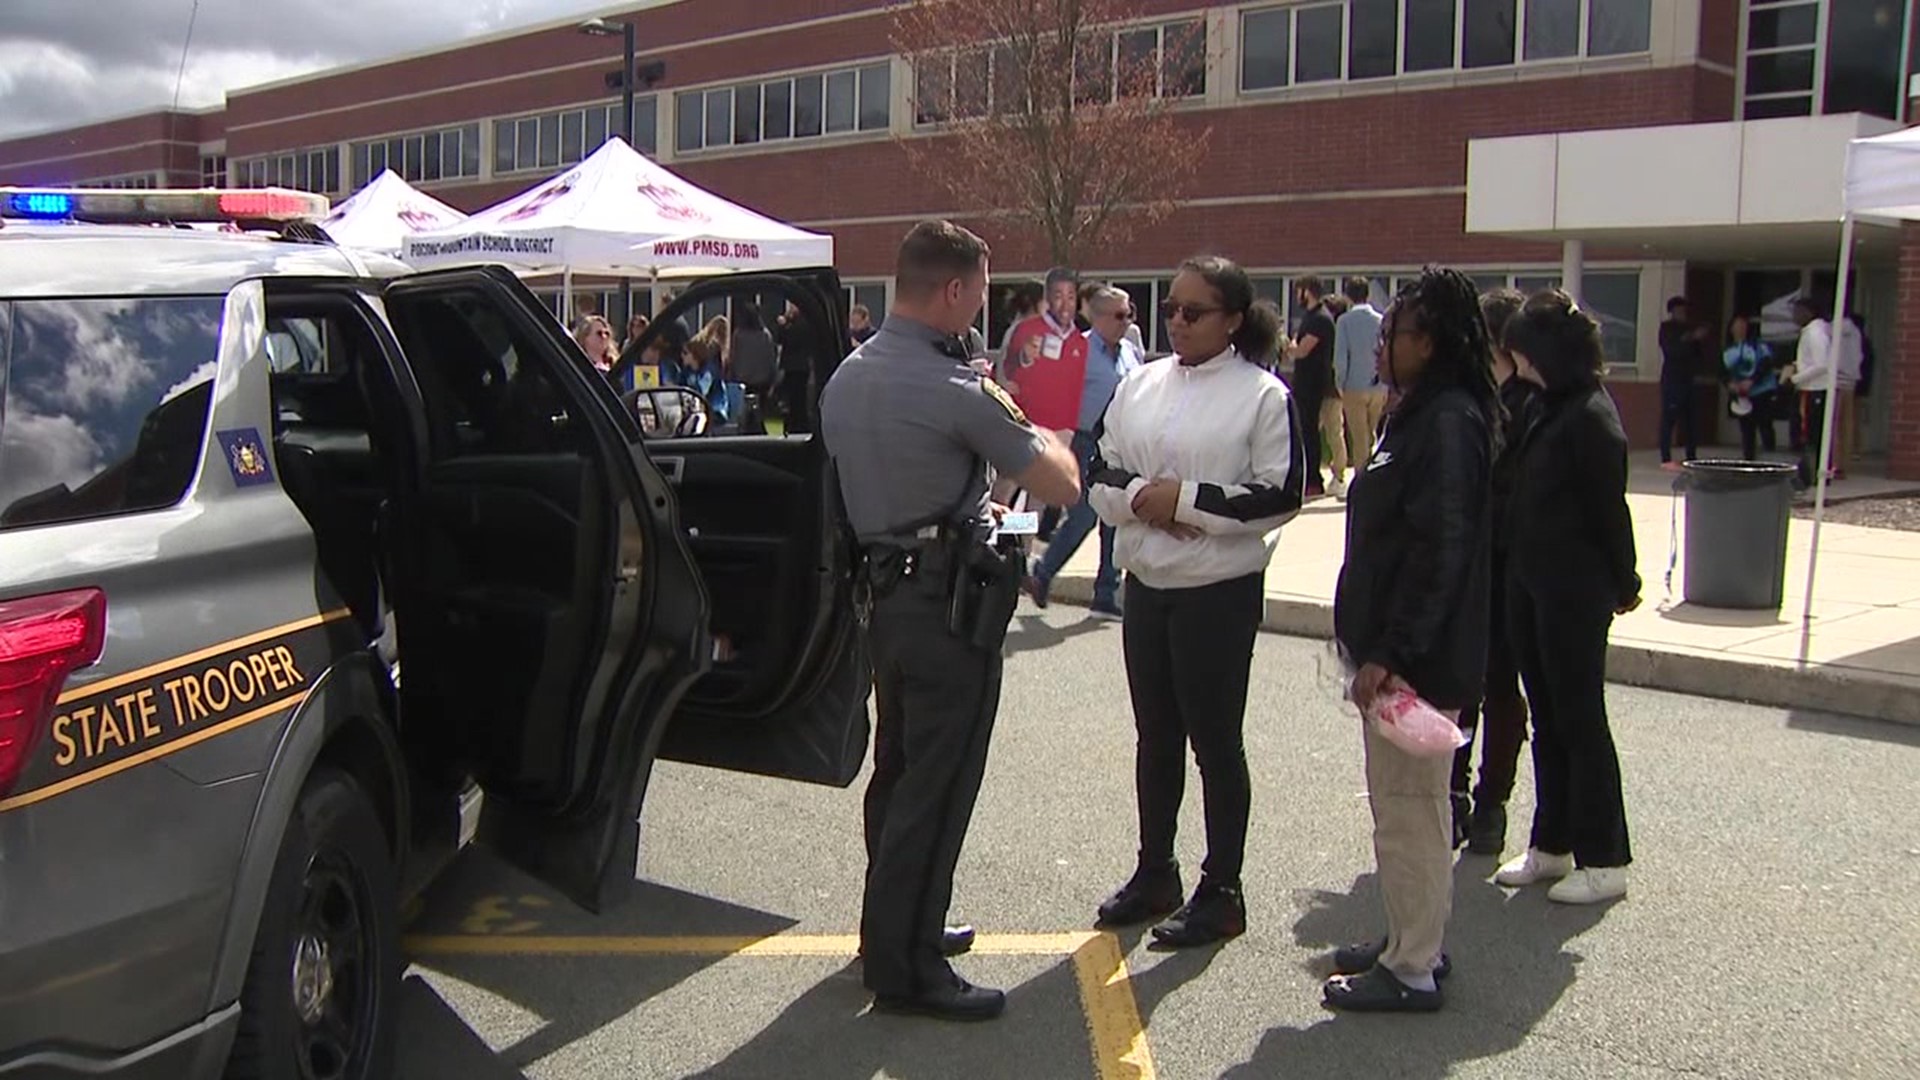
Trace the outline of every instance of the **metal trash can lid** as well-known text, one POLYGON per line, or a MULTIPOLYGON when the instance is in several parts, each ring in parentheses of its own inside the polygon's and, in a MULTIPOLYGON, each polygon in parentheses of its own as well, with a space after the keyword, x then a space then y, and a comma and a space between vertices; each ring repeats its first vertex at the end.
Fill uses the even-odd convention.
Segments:
POLYGON ((1779 461, 1757 461, 1738 459, 1704 459, 1684 462, 1683 467, 1685 476, 1691 488, 1711 490, 1752 489, 1788 483, 1799 469, 1794 463, 1779 461))

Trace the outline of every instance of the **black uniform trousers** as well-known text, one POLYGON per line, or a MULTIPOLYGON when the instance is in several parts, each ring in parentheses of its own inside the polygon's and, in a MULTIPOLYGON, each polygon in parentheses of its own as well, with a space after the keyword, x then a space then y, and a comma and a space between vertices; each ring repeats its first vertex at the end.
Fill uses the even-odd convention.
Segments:
POLYGON ((1508 578, 1509 633, 1532 710, 1536 808, 1530 846, 1548 854, 1572 854, 1580 867, 1623 867, 1632 862, 1620 769, 1605 707, 1605 674, 1608 636, 1614 613, 1602 598, 1537 594, 1516 577, 1508 578))
POLYGON ((1526 740, 1529 707, 1521 691, 1519 672, 1514 649, 1506 625, 1506 555, 1497 546, 1493 553, 1491 622, 1482 699, 1462 712, 1461 727, 1468 732, 1469 741, 1457 751, 1451 788, 1455 794, 1466 794, 1470 784, 1473 747, 1476 737, 1480 745, 1479 783, 1471 789, 1473 803, 1505 804, 1515 787, 1519 753, 1526 740))
POLYGON ((1658 446, 1662 463, 1671 462, 1674 430, 1678 427, 1686 461, 1696 460, 1698 454, 1695 409, 1695 389, 1691 381, 1663 380, 1661 386, 1661 407, 1658 446))
POLYGON ((1252 793, 1242 734, 1253 649, 1264 607, 1263 574, 1253 574, 1208 585, 1181 589, 1154 589, 1130 578, 1123 627, 1123 649, 1137 732, 1136 779, 1140 833, 1140 869, 1153 870, 1172 864, 1178 815, 1185 787, 1187 746, 1190 740, 1202 779, 1208 852, 1202 874, 1213 883, 1240 887, 1252 793))
POLYGON ((875 766, 865 797, 868 867, 861 931, 865 986, 878 995, 907 996, 946 986, 954 976, 939 947, 953 891, 953 876, 984 773, 1001 686, 1001 652, 980 650, 950 633, 944 575, 931 573, 906 578, 874 602, 867 634, 876 683, 875 766))

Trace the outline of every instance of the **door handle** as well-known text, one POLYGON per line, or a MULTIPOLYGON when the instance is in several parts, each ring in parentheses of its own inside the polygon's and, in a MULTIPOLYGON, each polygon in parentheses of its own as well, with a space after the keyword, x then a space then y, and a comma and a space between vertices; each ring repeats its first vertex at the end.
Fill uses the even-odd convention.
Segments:
POLYGON ((684 459, 679 457, 656 457, 652 459, 664 475, 670 484, 680 484, 684 470, 684 459))

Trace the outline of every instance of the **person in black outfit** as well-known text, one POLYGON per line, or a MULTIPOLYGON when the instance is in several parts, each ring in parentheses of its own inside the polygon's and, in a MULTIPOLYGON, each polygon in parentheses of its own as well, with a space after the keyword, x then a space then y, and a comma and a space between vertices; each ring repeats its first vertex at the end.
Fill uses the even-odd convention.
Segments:
POLYGON ((812 350, 810 333, 797 306, 789 303, 784 314, 779 317, 774 335, 779 348, 779 381, 776 391, 787 434, 806 434, 813 432, 812 399, 811 390, 815 360, 812 350))
POLYGON ((1547 896, 1558 903, 1596 903, 1624 895, 1631 854, 1618 759, 1604 704, 1607 643, 1612 619, 1637 608, 1641 601, 1631 514, 1626 500, 1627 442, 1616 406, 1602 384, 1603 354, 1598 323, 1562 291, 1537 293, 1508 327, 1505 343, 1521 375, 1544 388, 1525 424, 1509 506, 1509 630, 1533 712, 1536 809, 1528 852, 1501 867, 1495 881, 1513 887, 1561 878, 1547 896))
MULTIPOLYGON (((1487 327, 1472 280, 1456 271, 1430 268, 1404 290, 1383 320, 1378 365, 1381 380, 1396 400, 1384 419, 1375 454, 1349 490, 1346 554, 1335 597, 1335 637, 1358 666, 1350 694, 1364 715, 1381 695, 1407 690, 1456 717, 1481 694, 1491 615, 1491 472, 1503 424, 1487 327)), ((1341 949, 1335 956, 1336 975, 1323 987, 1327 1005, 1353 1011, 1433 1011, 1443 1003, 1436 979, 1450 968, 1442 949, 1452 892, 1448 782, 1452 756, 1414 756, 1386 738, 1373 721, 1362 721, 1377 868, 1388 922, 1385 940, 1341 949)))
POLYGON ((1325 285, 1319 278, 1310 276, 1298 280, 1296 290, 1297 301, 1305 310, 1294 338, 1286 350, 1295 365, 1290 387, 1301 426, 1305 455, 1306 497, 1317 498, 1327 494, 1321 473, 1322 449, 1320 421, 1323 405, 1333 389, 1333 365, 1335 326, 1324 305, 1325 285))
MULTIPOLYGON (((1470 853, 1497 856, 1504 850, 1507 822, 1505 805, 1515 785, 1519 753, 1526 739, 1528 708, 1505 624, 1506 533, 1496 527, 1492 544, 1492 610, 1484 691, 1481 701, 1462 712, 1462 727, 1471 740, 1456 755, 1452 786, 1454 845, 1465 842, 1470 853), (1480 776, 1469 797, 1474 737, 1480 741, 1480 776)), ((1492 485, 1492 521, 1502 523, 1512 483, 1519 424, 1537 390, 1533 383, 1518 377, 1511 359, 1500 344, 1507 324, 1526 302, 1524 296, 1512 288, 1501 288, 1482 295, 1481 306, 1493 343, 1493 368, 1506 418, 1501 453, 1494 463, 1492 485)))
POLYGON ((1708 331, 1704 324, 1696 325, 1690 320, 1690 308, 1684 297, 1672 297, 1667 304, 1668 318, 1660 327, 1659 340, 1663 358, 1661 373, 1661 411, 1658 443, 1663 467, 1677 468, 1672 461, 1673 430, 1678 426, 1687 461, 1698 458, 1694 378, 1702 371, 1708 331))

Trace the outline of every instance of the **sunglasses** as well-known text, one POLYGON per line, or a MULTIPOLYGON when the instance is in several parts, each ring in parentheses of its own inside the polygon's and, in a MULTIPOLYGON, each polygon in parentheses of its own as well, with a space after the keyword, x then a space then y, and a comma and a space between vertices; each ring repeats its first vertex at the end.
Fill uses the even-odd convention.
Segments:
POLYGON ((1180 303, 1171 303, 1165 306, 1169 321, 1176 317, 1189 324, 1196 323, 1209 315, 1223 311, 1224 308, 1217 306, 1208 306, 1180 303))

